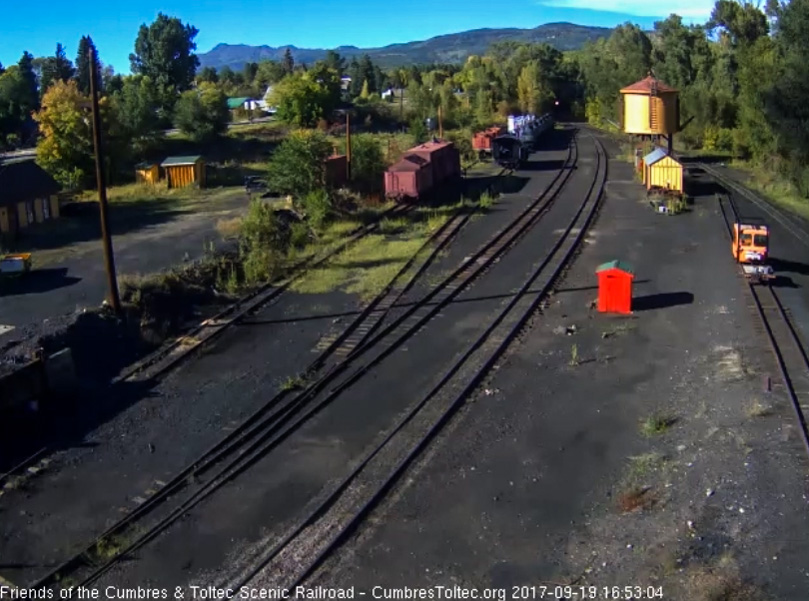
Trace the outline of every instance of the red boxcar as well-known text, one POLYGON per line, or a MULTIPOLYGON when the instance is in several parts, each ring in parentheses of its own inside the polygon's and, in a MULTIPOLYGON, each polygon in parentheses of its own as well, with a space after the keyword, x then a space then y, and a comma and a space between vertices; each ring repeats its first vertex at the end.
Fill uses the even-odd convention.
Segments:
POLYGON ((420 145, 409 150, 401 161, 390 167, 385 175, 385 184, 386 196, 390 198, 411 198, 418 199, 434 187, 461 177, 460 155, 452 142, 434 141, 420 145))
POLYGON ((385 189, 386 197, 400 199, 406 198, 417 199, 432 188, 433 182, 431 165, 429 159, 415 154, 407 154, 403 159, 389 168, 385 174, 385 189))
POLYGON ((492 126, 483 131, 475 133, 472 142, 473 148, 481 157, 491 153, 491 145, 493 139, 503 134, 506 129, 500 126, 492 126))
POLYGON ((325 168, 326 166, 326 182, 328 186, 335 187, 339 187, 344 186, 347 182, 347 157, 344 155, 334 155, 326 159, 325 168))
POLYGON ((432 168, 432 181, 433 185, 437 186, 461 176, 460 155, 452 142, 438 141, 433 141, 422 144, 408 151, 408 154, 416 154, 425 157, 430 161, 432 168))

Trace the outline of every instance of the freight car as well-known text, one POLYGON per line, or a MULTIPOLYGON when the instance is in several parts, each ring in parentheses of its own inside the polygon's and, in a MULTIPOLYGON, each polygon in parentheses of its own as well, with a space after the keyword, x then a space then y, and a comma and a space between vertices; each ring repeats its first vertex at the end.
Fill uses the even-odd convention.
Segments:
POLYGON ((554 123, 551 114, 545 114, 538 117, 534 115, 516 116, 511 116, 508 118, 509 128, 509 133, 518 138, 529 151, 532 151, 538 147, 541 141, 553 127, 554 123))
POLYGON ((529 151, 525 144, 515 135, 507 134, 496 138, 492 141, 492 153, 495 162, 502 167, 508 169, 517 169, 527 160, 529 151))
POLYGON ((408 198, 413 199, 419 199, 439 186, 456 181, 461 178, 460 154, 452 142, 434 140, 408 150, 402 160, 390 167, 386 172, 384 178, 386 197, 400 199, 408 198))
POLYGON ((505 134, 505 129, 500 126, 494 126, 482 131, 475 133, 472 140, 473 149, 477 152, 478 156, 481 160, 492 153, 491 144, 496 137, 505 134))

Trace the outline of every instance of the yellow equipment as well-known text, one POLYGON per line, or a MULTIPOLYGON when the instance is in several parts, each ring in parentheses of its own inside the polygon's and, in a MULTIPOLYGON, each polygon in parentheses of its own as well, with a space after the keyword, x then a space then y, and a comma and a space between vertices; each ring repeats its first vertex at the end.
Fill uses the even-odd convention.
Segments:
POLYGON ((746 277, 759 281, 766 281, 776 278, 772 268, 768 263, 770 232, 769 228, 763 220, 755 218, 745 218, 737 221, 734 225, 733 230, 732 253, 734 258, 743 268, 746 277))
POLYGON ((15 274, 19 274, 30 271, 31 267, 31 253, 24 253, 22 254, 12 254, 0 255, 0 275, 15 274))

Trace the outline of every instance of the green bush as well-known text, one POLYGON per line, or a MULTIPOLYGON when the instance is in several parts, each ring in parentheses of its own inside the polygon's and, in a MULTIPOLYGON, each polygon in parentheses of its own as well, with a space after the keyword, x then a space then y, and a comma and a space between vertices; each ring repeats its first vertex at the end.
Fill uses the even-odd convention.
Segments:
POLYGON ((384 172, 386 168, 385 159, 378 138, 369 134, 361 134, 351 138, 351 176, 353 180, 363 184, 365 188, 379 189, 382 185, 384 172))
POLYGON ((311 232, 307 223, 301 222, 293 223, 290 228, 290 245, 295 248, 299 249, 305 247, 307 243, 311 240, 311 232))
POLYGON ((198 90, 189 90, 183 93, 177 102, 174 121, 176 126, 193 140, 199 142, 214 139, 226 131, 229 118, 229 113, 226 95, 212 84, 201 84, 198 90))
POLYGON ((321 229, 331 214, 333 206, 330 197, 325 189, 318 189, 310 192, 303 197, 301 204, 309 222, 314 229, 321 229))
POLYGON ((324 187, 325 183, 325 160, 332 154, 332 144, 322 133, 311 131, 297 131, 287 137, 273 154, 268 165, 268 184, 273 191, 283 194, 290 194, 299 198, 314 190, 324 187))
POLYGON ((281 265, 289 247, 291 235, 290 229, 283 224, 276 213, 270 205, 259 200, 252 200, 247 214, 242 222, 240 233, 240 252, 242 257, 245 280, 247 284, 255 284, 268 281, 272 279, 281 265))
POLYGON ((734 146, 734 133, 732 129, 724 128, 720 128, 716 138, 716 149, 724 151, 732 151, 734 146))
POLYGON ((455 130, 447 133, 446 138, 453 143, 460 154, 462 161, 471 161, 477 157, 472 145, 472 140, 473 134, 471 129, 464 128, 464 129, 455 130))
POLYGON ((415 144, 420 144, 426 142, 429 136, 426 125, 420 118, 414 118, 409 125, 408 132, 413 136, 415 144))

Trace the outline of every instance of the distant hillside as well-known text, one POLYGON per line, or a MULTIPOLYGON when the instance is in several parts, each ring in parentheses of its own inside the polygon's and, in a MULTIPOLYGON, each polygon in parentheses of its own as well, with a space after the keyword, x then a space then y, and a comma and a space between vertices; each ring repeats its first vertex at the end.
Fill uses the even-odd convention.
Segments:
MULTIPOLYGON (((567 23, 543 24, 533 29, 506 28, 502 29, 480 29, 435 37, 428 40, 391 45, 380 48, 361 49, 354 46, 344 46, 336 49, 341 55, 349 58, 367 53, 377 63, 386 68, 417 63, 456 63, 464 61, 469 55, 485 53, 492 43, 505 40, 540 43, 547 43, 562 51, 579 49, 587 42, 608 36, 612 30, 608 28, 584 26, 567 23)), ((262 60, 281 60, 287 47, 290 49, 296 62, 310 64, 324 57, 327 49, 304 49, 293 46, 277 47, 219 44, 209 52, 199 54, 200 67, 211 66, 218 69, 227 66, 235 70, 241 70, 246 62, 258 62, 262 60)))

